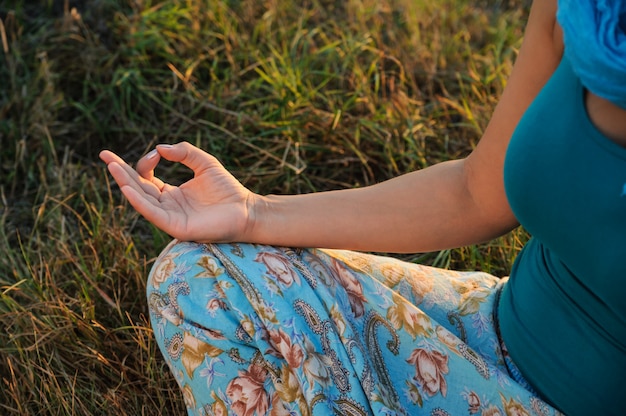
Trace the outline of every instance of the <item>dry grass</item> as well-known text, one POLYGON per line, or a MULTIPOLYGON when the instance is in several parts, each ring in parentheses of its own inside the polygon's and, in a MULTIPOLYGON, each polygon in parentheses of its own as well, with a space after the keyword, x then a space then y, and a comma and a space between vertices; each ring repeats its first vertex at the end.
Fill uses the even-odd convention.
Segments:
MULTIPOLYGON (((133 161, 156 143, 190 140, 218 156, 246 185, 259 192, 299 193, 366 185, 446 159, 464 156, 474 147, 501 91, 518 48, 527 10, 525 1, 414 0, 286 1, 119 0, 31 1, 7 0, 0 5, 0 323, 0 415, 125 415, 182 414, 184 405, 154 343, 145 315, 144 280, 152 260, 168 238, 135 215, 110 185, 96 154, 107 147, 133 161)), ((412 256, 414 261, 505 274, 526 235, 518 232, 483 246, 412 256)), ((160 172, 179 182, 189 173, 168 165, 160 172)))

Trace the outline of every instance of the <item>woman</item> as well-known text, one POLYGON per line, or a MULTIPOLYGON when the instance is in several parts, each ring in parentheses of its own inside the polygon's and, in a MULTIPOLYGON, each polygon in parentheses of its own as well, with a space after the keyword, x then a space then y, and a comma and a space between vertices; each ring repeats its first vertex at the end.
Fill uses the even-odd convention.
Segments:
POLYGON ((535 0, 531 10, 524 41, 507 86, 479 145, 467 159, 443 163, 369 187, 296 196, 260 196, 244 188, 211 156, 187 143, 159 146, 139 161, 135 171, 110 151, 100 154, 128 200, 144 217, 177 239, 164 250, 151 271, 148 294, 155 334, 164 355, 182 389, 190 414, 379 414, 484 415, 623 414, 626 404, 626 267, 622 259, 626 252, 626 48, 623 1, 560 0, 558 14, 556 0, 535 0), (488 241, 512 229, 521 222, 534 236, 516 260, 509 280, 475 272, 455 273, 340 249, 389 252, 425 252, 488 241), (152 174, 161 157, 191 167, 196 177, 179 187, 169 186, 152 174), (280 247, 328 247, 336 250, 286 249, 280 247))

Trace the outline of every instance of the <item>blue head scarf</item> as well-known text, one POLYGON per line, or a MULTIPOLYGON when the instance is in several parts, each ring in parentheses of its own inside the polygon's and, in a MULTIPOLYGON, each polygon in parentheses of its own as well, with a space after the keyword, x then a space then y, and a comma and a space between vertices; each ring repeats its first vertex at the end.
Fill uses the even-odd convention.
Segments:
POLYGON ((565 54, 571 62, 574 71, 587 89, 597 95, 610 101, 620 107, 626 110, 626 0, 558 0, 557 18, 563 30, 565 49, 565 54))

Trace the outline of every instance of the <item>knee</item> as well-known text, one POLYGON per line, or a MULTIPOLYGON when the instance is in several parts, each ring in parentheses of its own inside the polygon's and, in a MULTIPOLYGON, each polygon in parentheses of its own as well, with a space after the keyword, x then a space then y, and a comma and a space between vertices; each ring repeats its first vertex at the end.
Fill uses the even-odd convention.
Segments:
MULTIPOLYGON (((226 269, 213 253, 211 247, 201 243, 181 242, 174 240, 162 252, 155 261, 149 274, 146 287, 148 303, 151 319, 163 321, 163 319, 179 327, 185 320, 193 324, 213 318, 219 313, 224 318, 234 319, 229 315, 231 299, 227 299, 224 289, 227 287, 236 292, 236 280, 232 279, 226 269)), ((203 327, 208 322, 202 322, 203 327)), ((244 299, 240 295, 237 299, 244 299)))
POLYGON ((177 326, 181 324, 184 318, 184 314, 179 305, 178 300, 179 295, 190 295, 190 289, 188 281, 191 269, 187 266, 192 257, 197 256, 202 249, 202 244, 183 242, 173 240, 160 254, 155 261, 148 276, 146 287, 146 292, 151 319, 163 318, 177 326))
POLYGON ((149 273, 146 287, 148 296, 155 291, 160 289, 161 286, 172 276, 177 265, 178 257, 176 254, 178 245, 182 244, 176 240, 172 240, 165 248, 156 259, 149 273))

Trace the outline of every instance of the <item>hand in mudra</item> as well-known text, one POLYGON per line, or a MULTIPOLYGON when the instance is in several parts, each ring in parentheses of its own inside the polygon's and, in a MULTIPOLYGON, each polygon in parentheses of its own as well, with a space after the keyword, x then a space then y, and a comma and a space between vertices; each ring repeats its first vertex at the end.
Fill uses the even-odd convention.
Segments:
POLYGON ((136 171, 111 151, 102 151, 100 157, 107 165, 109 171, 132 206, 149 221, 162 230, 180 240, 204 242, 221 242, 241 240, 252 224, 252 206, 256 195, 247 189, 230 174, 219 162, 216 158, 186 142, 182 142, 175 145, 158 145, 157 148, 138 161, 136 171), (179 162, 190 168, 194 174, 193 178, 179 186, 171 186, 153 175, 161 157, 172 162, 179 162))

